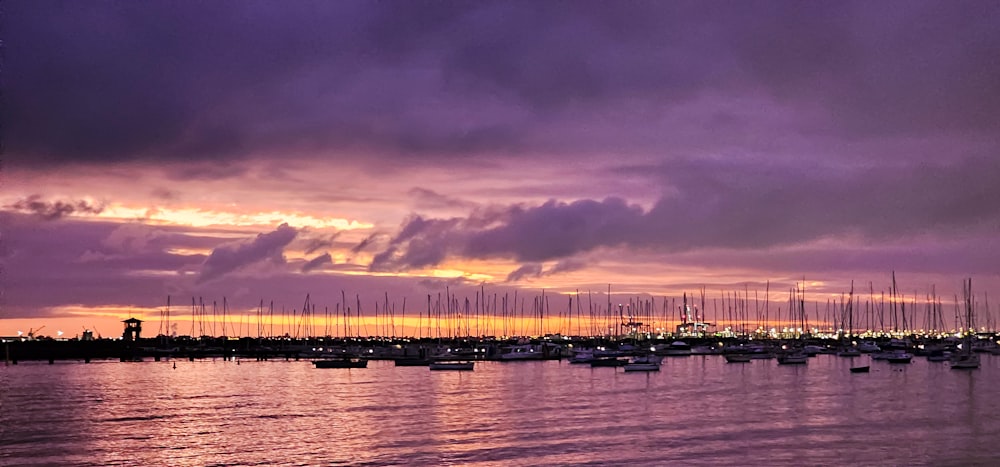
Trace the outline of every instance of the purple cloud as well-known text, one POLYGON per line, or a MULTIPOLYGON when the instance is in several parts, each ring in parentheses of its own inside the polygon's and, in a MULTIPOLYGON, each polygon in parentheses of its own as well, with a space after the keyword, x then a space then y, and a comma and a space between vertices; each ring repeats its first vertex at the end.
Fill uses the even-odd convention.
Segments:
POLYGON ((498 258, 535 262, 567 258, 602 247, 624 247, 664 252, 681 252, 702 249, 753 249, 805 244, 824 238, 854 237, 862 241, 898 241, 930 234, 958 236, 1000 230, 1000 167, 986 159, 969 159, 958 165, 896 170, 892 179, 866 170, 829 170, 821 172, 789 172, 768 165, 692 163, 634 169, 659 178, 673 189, 647 210, 616 198, 567 202, 550 201, 537 206, 516 205, 486 213, 475 211, 466 218, 428 219, 415 215, 405 222, 394 240, 392 254, 378 256, 372 268, 405 269, 436 265, 449 256, 481 259, 498 258))
POLYGON ((451 208, 455 208, 470 209, 476 207, 476 204, 453 197, 443 195, 432 190, 418 187, 414 187, 407 192, 412 197, 417 208, 422 209, 451 208))
POLYGON ((95 205, 83 200, 77 201, 43 201, 41 195, 33 194, 6 207, 16 211, 32 213, 46 220, 56 220, 74 214, 100 214, 106 208, 102 205, 95 205))
POLYGON ((567 259, 558 262, 549 269, 544 272, 543 275, 553 275, 586 269, 587 265, 584 261, 573 259, 567 259))
POLYGON ((285 224, 281 224, 275 231, 258 235, 251 241, 225 245, 215 248, 203 264, 198 279, 199 283, 210 281, 228 273, 265 260, 269 260, 284 263, 283 249, 296 238, 298 230, 285 224))
POLYGON ((306 243, 304 253, 307 254, 311 254, 322 248, 328 248, 332 247, 336 238, 340 236, 341 232, 336 232, 328 236, 312 238, 308 239, 306 243))
MULTIPOLYGON (((841 2, 836 5, 751 2, 633 2, 625 5, 594 1, 576 2, 571 13, 558 3, 346 2, 275 5, 242 2, 206 4, 111 3, 87 6, 54 2, 19 2, 8 7, 9 35, 32 45, 33 53, 8 54, 8 152, 16 163, 40 168, 66 162, 103 164, 130 160, 208 162, 196 171, 178 165, 174 176, 218 178, 240 173, 224 162, 279 152, 361 155, 358 164, 373 157, 416 163, 490 155, 577 154, 593 150, 593 138, 606 139, 607 147, 620 148, 640 139, 644 154, 655 154, 685 135, 657 122, 708 96, 729 104, 750 102, 752 120, 733 113, 732 105, 711 110, 714 128, 754 132, 754 123, 776 109, 794 121, 817 120, 801 129, 813 137, 834 135, 859 142, 873 138, 963 134, 987 138, 1000 127, 992 111, 1000 106, 1000 68, 992 58, 1000 42, 1000 7, 991 2, 841 2)), ((734 138, 736 131, 716 132, 721 142, 734 138)))
POLYGON ((521 266, 510 273, 508 275, 505 282, 515 282, 525 278, 536 277, 540 277, 542 274, 542 265, 538 263, 529 263, 521 266))
POLYGON ((350 249, 352 253, 357 253, 362 251, 370 245, 380 235, 377 233, 373 233, 366 237, 360 242, 350 249))
POLYGON ((316 257, 310 260, 303 265, 301 269, 301 273, 306 273, 323 267, 332 264, 332 256, 328 253, 323 253, 325 254, 316 257))

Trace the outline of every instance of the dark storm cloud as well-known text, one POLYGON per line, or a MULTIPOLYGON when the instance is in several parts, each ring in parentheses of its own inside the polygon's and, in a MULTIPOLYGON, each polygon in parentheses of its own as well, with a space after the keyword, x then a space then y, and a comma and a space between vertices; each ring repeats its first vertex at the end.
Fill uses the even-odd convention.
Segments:
POLYGON ((304 254, 311 254, 322 248, 329 248, 333 246, 335 240, 339 237, 342 232, 335 232, 335 233, 325 236, 307 239, 304 249, 304 254))
POLYGON ((224 245, 214 249, 203 265, 198 280, 201 283, 215 279, 230 272, 264 261, 268 260, 284 263, 284 248, 295 239, 298 232, 294 227, 283 224, 272 232, 258 234, 252 241, 224 245))
POLYGON ((528 278, 537 278, 559 274, 583 269, 586 265, 583 261, 571 259, 560 261, 548 269, 545 269, 541 263, 528 263, 521 266, 508 274, 505 282, 514 282, 528 278))
MULTIPOLYGON (((4 270, 5 316, 10 318, 35 316, 51 306, 145 303, 161 300, 166 293, 165 282, 177 279, 182 271, 194 271, 205 260, 205 255, 189 255, 172 253, 167 250, 203 247, 210 237, 205 231, 196 237, 186 236, 178 229, 164 227, 155 229, 145 226, 87 219, 66 218, 59 222, 45 222, 36 216, 0 211, 0 223, 3 227, 3 240, 0 244, 0 264, 4 270)), ((222 240, 212 239, 215 245, 222 240)))
POLYGON ((82 200, 78 201, 65 201, 61 200, 51 201, 47 201, 43 200, 41 195, 35 194, 6 207, 16 211, 32 213, 45 220, 56 220, 74 214, 100 214, 104 209, 104 205, 95 205, 87 201, 82 200))
MULTIPOLYGON (((659 173, 672 190, 647 211, 617 198, 566 203, 550 201, 538 206, 514 206, 492 211, 486 220, 480 211, 465 219, 437 220, 414 216, 404 223, 389 249, 376 256, 372 269, 403 269, 433 266, 449 257, 514 259, 533 263, 566 258, 602 247, 626 246, 639 251, 684 252, 705 249, 749 250, 811 243, 824 238, 845 237, 864 242, 891 242, 924 236, 960 236, 1000 230, 1000 213, 995 200, 1000 199, 1000 167, 991 159, 971 159, 957 165, 895 170, 889 179, 881 173, 866 170, 799 172, 787 172, 773 166, 708 163, 640 168, 643 173, 659 173)), ((521 277, 539 268, 512 273, 521 277)))
POLYGON ((542 273, 542 265, 538 263, 530 263, 521 266, 507 275, 506 282, 514 282, 525 278, 536 277, 540 277, 542 273))
POLYGON ((362 251, 372 244, 376 240, 380 234, 378 233, 373 233, 363 239, 358 244, 351 248, 351 253, 358 253, 362 251))
MULTIPOLYGON (((994 113, 1000 105, 1000 72, 996 51, 1000 43, 1000 7, 994 2, 553 2, 230 2, 74 2, 34 1, 7 4, 5 38, 5 137, 10 155, 16 163, 39 167, 70 161, 102 163, 136 159, 197 161, 289 152, 353 152, 364 150, 429 157, 480 153, 585 150, 587 144, 560 130, 581 128, 613 135, 632 128, 616 122, 608 108, 634 114, 637 108, 652 109, 651 119, 683 102, 704 95, 732 98, 762 96, 782 102, 786 112, 819 111, 827 121, 813 131, 861 138, 887 134, 908 135, 943 132, 991 134, 1000 124, 994 113)), ((176 173, 176 177, 233 175, 224 165, 219 170, 176 173)), ((661 126, 648 122, 646 132, 662 134, 661 126)))
POLYGON ((300 272, 306 273, 325 266, 332 264, 332 256, 328 253, 323 253, 325 254, 316 257, 310 260, 303 265, 300 272))
POLYGON ((583 269, 588 265, 585 262, 573 259, 567 259, 558 262, 545 272, 544 275, 552 275, 575 271, 583 269))

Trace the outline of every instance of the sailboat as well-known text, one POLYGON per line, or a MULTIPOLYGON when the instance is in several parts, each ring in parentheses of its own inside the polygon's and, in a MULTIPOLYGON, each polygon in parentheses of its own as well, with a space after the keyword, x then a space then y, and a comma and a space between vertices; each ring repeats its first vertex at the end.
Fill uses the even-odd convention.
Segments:
POLYGON ((777 361, 779 365, 802 364, 808 364, 808 354, 800 349, 790 349, 777 355, 777 361))
POLYGON ((974 329, 972 322, 972 287, 970 278, 967 283, 963 282, 963 288, 966 310, 966 316, 964 336, 960 351, 954 354, 950 363, 952 369, 977 369, 980 365, 980 360, 978 354, 974 353, 972 347, 972 333, 974 329))
MULTIPOLYGON (((852 280, 849 294, 846 304, 846 311, 848 322, 846 333, 840 334, 840 345, 836 355, 840 357, 851 358, 861 357, 861 352, 853 343, 853 299, 854 285, 852 280)), ((854 373, 869 372, 869 366, 864 366, 851 366, 850 371, 854 373)))
POLYGON ((661 357, 654 355, 640 355, 632 358, 623 368, 625 372, 648 371, 660 371, 661 357))

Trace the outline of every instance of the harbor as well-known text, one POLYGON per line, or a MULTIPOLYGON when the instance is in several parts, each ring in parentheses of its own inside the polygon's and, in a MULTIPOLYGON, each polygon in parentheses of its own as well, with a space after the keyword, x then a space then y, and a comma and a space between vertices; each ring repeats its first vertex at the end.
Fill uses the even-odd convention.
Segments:
POLYGON ((133 341, 121 339, 65 340, 41 339, 4 341, 3 349, 7 366, 27 361, 88 363, 101 360, 133 363, 140 362, 221 360, 225 361, 320 360, 343 358, 398 362, 400 366, 426 365, 431 362, 460 360, 509 362, 547 360, 565 360, 570 363, 602 364, 600 360, 633 358, 651 355, 669 358, 692 356, 717 356, 728 361, 781 359, 793 353, 809 357, 829 355, 847 359, 860 357, 905 363, 914 358, 947 363, 966 350, 975 354, 1000 355, 1000 336, 994 333, 956 334, 934 336, 857 335, 845 340, 831 337, 804 337, 796 339, 760 339, 712 336, 665 336, 661 338, 605 338, 564 336, 522 337, 515 338, 469 337, 443 339, 387 338, 223 338, 145 338, 133 341))
POLYGON ((364 369, 317 369, 308 360, 228 361, 221 358, 134 363, 96 360, 90 364, 32 361, 1 368, 5 464, 10 465, 237 465, 255 462, 273 465, 527 465, 770 465, 991 465, 998 460, 990 445, 1000 425, 995 415, 1000 407, 992 389, 1000 382, 1000 356, 983 355, 981 368, 973 372, 950 370, 947 364, 916 358, 908 365, 871 361, 869 374, 849 372, 863 360, 819 353, 805 365, 779 365, 772 359, 732 365, 720 355, 663 356, 660 372, 632 372, 555 360, 509 362, 476 360, 474 371, 431 371, 426 367, 399 367, 391 361, 371 360, 364 369))

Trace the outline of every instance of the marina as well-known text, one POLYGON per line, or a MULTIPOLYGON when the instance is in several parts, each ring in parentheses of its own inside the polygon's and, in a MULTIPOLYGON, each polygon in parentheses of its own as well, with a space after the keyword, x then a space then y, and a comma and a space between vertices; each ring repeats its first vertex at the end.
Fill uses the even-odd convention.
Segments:
POLYGON ((1000 273, 1000 1, 921 2, 421 1, 175 2, 23 0, 3 3, 3 126, 0 209, 0 467, 45 466, 483 466, 1000 466, 1000 273))

